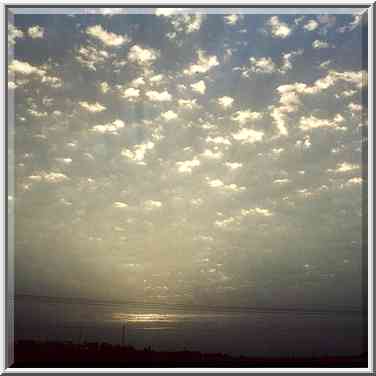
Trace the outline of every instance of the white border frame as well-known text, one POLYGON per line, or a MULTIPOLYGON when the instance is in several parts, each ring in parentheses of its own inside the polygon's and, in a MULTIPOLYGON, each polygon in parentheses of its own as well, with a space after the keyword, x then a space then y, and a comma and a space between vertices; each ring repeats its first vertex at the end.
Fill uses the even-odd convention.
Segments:
MULTIPOLYGON (((196 372, 205 373, 319 373, 370 373, 374 370, 373 327, 373 264, 373 160, 373 63, 373 17, 375 4, 369 0, 358 2, 354 0, 331 0, 329 5, 343 5, 343 8, 349 8, 353 5, 368 6, 368 23, 369 27, 368 38, 368 164, 368 358, 368 368, 233 368, 160 368, 156 369, 150 368, 23 368, 6 368, 5 349, 7 345, 5 337, 0 342, 0 371, 8 373, 47 373, 51 372, 62 373, 68 372, 83 373, 188 373, 196 372)), ((246 0, 236 0, 236 4, 221 0, 217 0, 213 3, 194 0, 185 2, 180 0, 164 0, 159 3, 149 0, 144 0, 140 2, 115 0, 103 7, 117 5, 125 7, 131 5, 147 6, 154 7, 162 5, 180 6, 201 5, 204 9, 205 5, 218 6, 224 5, 236 7, 241 6, 274 6, 273 12, 284 10, 277 5, 292 6, 297 5, 296 9, 299 9, 299 4, 310 5, 322 5, 326 12, 330 9, 327 5, 328 1, 318 0, 312 2, 291 0, 287 2, 279 0, 266 0, 253 3, 246 0)), ((5 280, 6 273, 5 224, 7 219, 5 189, 6 180, 5 151, 5 132, 6 120, 5 95, 7 95, 7 88, 5 88, 5 59, 1 59, 0 63, 2 70, 1 79, 4 95, 1 104, 3 116, 2 146, 4 149, 1 154, 1 172, 3 177, 1 206, 3 214, 2 219, 1 234, 4 248, 3 257, 3 284, 5 280)), ((89 1, 85 0, 78 2, 71 0, 60 1, 52 0, 41 0, 35 2, 16 0, 6 1, 0 0, 2 7, 2 24, 5 25, 6 10, 5 6, 20 5, 27 7, 36 5, 57 6, 65 6, 70 5, 86 7, 103 5, 104 1, 96 0, 89 1)), ((6 303, 5 283, 1 291, 1 312, 3 315, 7 308, 6 303)), ((6 56, 6 48, 4 28, 1 28, 1 45, 4 56, 6 56)), ((6 321, 4 315, 1 326, 3 334, 5 331, 6 321)), ((336 12, 340 13, 340 8, 335 8, 336 12)), ((305 9, 308 13, 309 9, 305 9)))

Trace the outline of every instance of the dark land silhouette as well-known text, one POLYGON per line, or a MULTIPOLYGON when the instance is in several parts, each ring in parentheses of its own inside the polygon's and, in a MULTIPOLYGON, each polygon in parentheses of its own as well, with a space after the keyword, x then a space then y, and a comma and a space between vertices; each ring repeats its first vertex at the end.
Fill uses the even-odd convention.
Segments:
POLYGON ((115 345, 107 343, 87 343, 77 344, 70 342, 42 342, 30 340, 23 340, 15 342, 14 353, 14 363, 11 368, 29 368, 38 367, 55 368, 82 367, 125 368, 140 367, 144 368, 151 367, 218 367, 222 368, 229 367, 260 368, 265 367, 300 367, 323 368, 358 368, 367 367, 367 352, 357 356, 325 356, 317 358, 290 357, 274 358, 233 357, 222 353, 204 353, 186 350, 173 352, 155 351, 149 347, 142 349, 136 349, 130 346, 115 345))

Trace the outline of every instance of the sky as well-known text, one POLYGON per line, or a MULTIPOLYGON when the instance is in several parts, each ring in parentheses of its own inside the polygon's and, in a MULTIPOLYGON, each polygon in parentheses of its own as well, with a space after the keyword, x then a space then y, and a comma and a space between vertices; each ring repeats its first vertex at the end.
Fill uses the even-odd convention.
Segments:
POLYGON ((308 12, 249 14, 236 10, 221 14, 167 8, 150 10, 149 14, 131 14, 124 10, 87 9, 79 14, 16 14, 8 29, 9 65, 8 89, 9 101, 9 219, 14 222, 15 276, 17 292, 44 295, 194 304, 214 304, 285 307, 334 306, 359 307, 361 303, 364 260, 362 253, 363 198, 362 189, 365 177, 362 149, 366 142, 367 44, 363 37, 367 30, 366 18, 357 13, 335 14, 308 12))

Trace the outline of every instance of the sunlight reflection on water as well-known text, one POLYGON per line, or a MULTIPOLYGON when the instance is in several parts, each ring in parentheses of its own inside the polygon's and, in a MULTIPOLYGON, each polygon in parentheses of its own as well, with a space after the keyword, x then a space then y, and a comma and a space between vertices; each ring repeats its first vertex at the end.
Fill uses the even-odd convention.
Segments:
POLYGON ((223 317, 225 315, 215 314, 216 315, 210 314, 205 315, 201 314, 171 313, 167 314, 153 313, 128 313, 119 312, 111 314, 113 315, 111 321, 121 321, 131 323, 177 323, 182 321, 211 320, 219 317, 223 317))

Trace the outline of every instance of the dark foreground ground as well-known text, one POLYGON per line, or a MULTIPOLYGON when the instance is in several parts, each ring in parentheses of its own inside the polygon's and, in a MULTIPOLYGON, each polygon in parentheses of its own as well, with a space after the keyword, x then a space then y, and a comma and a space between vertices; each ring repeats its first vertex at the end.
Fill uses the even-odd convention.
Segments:
POLYGON ((154 351, 150 348, 139 350, 126 346, 113 345, 105 343, 92 343, 80 344, 53 342, 18 341, 15 345, 15 362, 11 368, 31 368, 35 367, 58 368, 80 367, 91 368, 101 367, 105 368, 158 367, 234 367, 252 367, 256 368, 269 367, 299 367, 326 368, 333 367, 340 368, 367 367, 367 353, 357 357, 323 357, 315 359, 299 358, 292 357, 279 359, 243 357, 233 357, 223 354, 207 354, 190 351, 160 352, 154 351))

